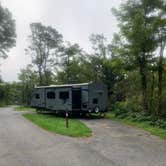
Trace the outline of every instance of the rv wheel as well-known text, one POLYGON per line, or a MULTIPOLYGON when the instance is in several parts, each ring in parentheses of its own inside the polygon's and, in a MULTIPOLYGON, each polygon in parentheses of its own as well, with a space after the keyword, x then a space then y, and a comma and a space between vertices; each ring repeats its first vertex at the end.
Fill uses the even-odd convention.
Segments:
POLYGON ((95 113, 99 113, 100 110, 99 107, 96 107, 95 109, 95 113))

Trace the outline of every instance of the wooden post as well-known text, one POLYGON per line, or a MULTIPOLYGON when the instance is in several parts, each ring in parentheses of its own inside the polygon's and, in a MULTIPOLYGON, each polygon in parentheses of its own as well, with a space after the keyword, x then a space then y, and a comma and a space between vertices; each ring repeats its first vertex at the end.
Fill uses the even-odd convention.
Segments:
POLYGON ((70 127, 69 126, 69 121, 68 116, 68 112, 66 110, 66 128, 70 127))

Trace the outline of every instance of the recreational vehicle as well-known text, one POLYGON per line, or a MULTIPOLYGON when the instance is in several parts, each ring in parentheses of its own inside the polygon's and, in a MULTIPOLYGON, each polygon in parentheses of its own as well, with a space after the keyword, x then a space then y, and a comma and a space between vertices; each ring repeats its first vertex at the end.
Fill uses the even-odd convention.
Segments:
POLYGON ((31 106, 36 108, 39 110, 46 110, 53 111, 57 113, 61 112, 78 113, 84 114, 89 112, 90 113, 102 113, 107 111, 108 105, 108 97, 107 88, 105 84, 101 83, 95 83, 91 82, 89 83, 73 84, 61 85, 57 85, 43 86, 35 87, 32 96, 31 102, 31 106))

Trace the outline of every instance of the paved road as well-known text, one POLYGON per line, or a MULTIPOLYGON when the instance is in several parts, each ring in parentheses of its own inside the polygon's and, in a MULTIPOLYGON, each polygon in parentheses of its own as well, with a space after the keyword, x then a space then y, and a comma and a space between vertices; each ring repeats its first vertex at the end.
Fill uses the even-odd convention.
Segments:
POLYGON ((89 138, 72 138, 50 133, 38 127, 22 117, 20 112, 13 111, 12 108, 0 108, 0 166, 166 166, 166 141, 162 140, 159 138, 151 135, 141 130, 119 124, 120 123, 107 120, 83 120, 93 131, 93 137, 89 138))

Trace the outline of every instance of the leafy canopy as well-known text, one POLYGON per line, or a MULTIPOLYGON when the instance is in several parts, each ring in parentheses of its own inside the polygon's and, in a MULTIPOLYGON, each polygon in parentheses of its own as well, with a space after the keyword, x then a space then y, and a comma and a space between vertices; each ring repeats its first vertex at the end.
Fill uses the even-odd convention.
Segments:
POLYGON ((0 3, 0 58, 5 58, 7 57, 7 53, 11 47, 12 48, 14 45, 15 47, 16 39, 15 26, 15 22, 13 18, 12 19, 12 14, 10 13, 8 9, 2 7, 0 3))

